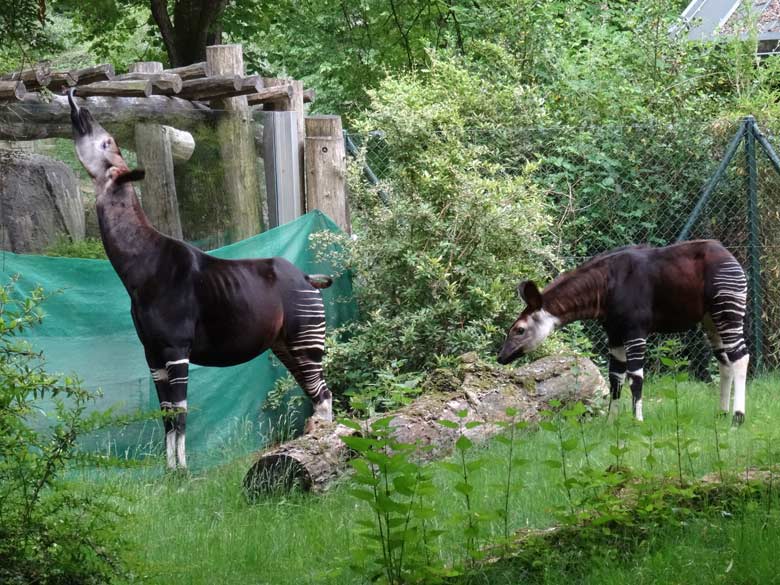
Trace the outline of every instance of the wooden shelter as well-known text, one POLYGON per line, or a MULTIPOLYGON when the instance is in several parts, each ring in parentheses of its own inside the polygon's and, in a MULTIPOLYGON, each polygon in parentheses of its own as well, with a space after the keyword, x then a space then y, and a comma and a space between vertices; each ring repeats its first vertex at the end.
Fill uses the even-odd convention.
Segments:
POLYGON ((229 212, 232 239, 239 240, 260 232, 262 215, 260 198, 262 173, 257 172, 257 152, 262 153, 267 191, 269 222, 272 226, 290 221, 309 209, 322 209, 348 232, 350 228, 346 203, 345 160, 340 117, 305 117, 304 104, 313 101, 315 92, 304 90, 301 81, 245 75, 241 45, 208 46, 206 62, 166 70, 159 61, 132 64, 128 73, 117 75, 110 63, 68 71, 53 71, 45 62, 22 71, 0 75, 0 140, 21 141, 72 136, 66 93, 72 87, 95 117, 125 147, 135 151, 140 165, 147 171, 143 189, 143 205, 153 223, 163 232, 178 237, 183 236, 175 167, 192 157, 197 145, 192 133, 206 125, 214 130, 218 144, 218 156, 223 170, 221 195, 229 212), (310 146, 306 139, 307 128, 314 132, 310 146), (263 132, 256 131, 256 119, 262 119, 263 132))

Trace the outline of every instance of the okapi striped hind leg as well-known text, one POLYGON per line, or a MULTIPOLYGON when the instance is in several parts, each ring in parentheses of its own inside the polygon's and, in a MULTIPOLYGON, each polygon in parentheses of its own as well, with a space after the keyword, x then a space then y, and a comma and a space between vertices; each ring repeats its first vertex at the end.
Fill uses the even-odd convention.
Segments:
MULTIPOLYGON (((296 290, 295 309, 295 322, 293 331, 286 331, 286 339, 274 345, 271 349, 290 372, 298 384, 313 403, 313 418, 327 422, 332 422, 332 396, 324 379, 322 364, 324 352, 326 329, 324 306, 319 290, 296 290)), ((311 426, 311 419, 307 424, 307 432, 311 426)))
POLYGON ((712 326, 708 327, 708 333, 715 355, 719 362, 721 395, 720 406, 724 412, 729 412, 732 381, 734 388, 733 411, 733 423, 740 424, 744 421, 746 396, 746 382, 749 356, 744 337, 744 319, 746 311, 747 283, 743 269, 736 261, 723 263, 718 269, 712 283, 714 291, 710 314, 712 326))
POLYGON ((637 421, 643 421, 643 405, 642 401, 643 383, 643 370, 646 346, 646 339, 641 337, 637 337, 624 342, 626 361, 627 375, 630 384, 632 396, 633 413, 637 421))
POLYGON ((609 414, 610 418, 614 418, 619 413, 619 400, 621 392, 626 376, 626 354, 623 346, 609 347, 609 375, 610 393, 609 414))

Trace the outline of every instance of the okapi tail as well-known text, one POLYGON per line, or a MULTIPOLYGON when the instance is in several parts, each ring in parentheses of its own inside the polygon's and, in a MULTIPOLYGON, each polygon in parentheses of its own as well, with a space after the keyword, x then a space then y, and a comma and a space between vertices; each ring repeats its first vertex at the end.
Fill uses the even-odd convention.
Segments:
POLYGON ((333 278, 329 276, 321 274, 314 274, 310 275, 305 275, 306 280, 314 287, 318 289, 323 289, 327 288, 331 286, 333 282, 333 278))

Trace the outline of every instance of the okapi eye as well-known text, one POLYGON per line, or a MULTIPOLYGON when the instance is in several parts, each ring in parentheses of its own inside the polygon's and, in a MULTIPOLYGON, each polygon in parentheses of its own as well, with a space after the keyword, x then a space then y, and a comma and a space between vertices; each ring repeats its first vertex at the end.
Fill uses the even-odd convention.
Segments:
POLYGON ((521 327, 519 329, 518 327, 517 334, 520 335, 521 335, 525 333, 525 328, 521 327))

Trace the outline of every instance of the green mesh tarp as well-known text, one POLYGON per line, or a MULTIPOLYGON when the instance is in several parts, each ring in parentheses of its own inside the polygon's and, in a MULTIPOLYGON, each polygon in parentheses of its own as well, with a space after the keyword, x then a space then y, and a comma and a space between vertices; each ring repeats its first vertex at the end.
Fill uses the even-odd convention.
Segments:
MULTIPOLYGON (((36 349, 44 352, 47 371, 77 376, 87 389, 101 389, 103 395, 96 403, 96 409, 114 407, 120 414, 159 409, 158 401, 141 346, 131 322, 129 297, 108 261, 20 255, 1 252, 0 265, 5 279, 18 274, 17 291, 23 295, 39 285, 50 295, 42 307, 46 315, 41 325, 29 331, 28 339, 36 349)), ((191 366, 188 392, 189 414, 187 423, 188 463, 194 467, 217 463, 229 448, 231 453, 257 449, 278 422, 279 414, 263 411, 264 401, 278 379, 288 373, 270 351, 248 362, 228 369, 191 366)), ((319 231, 338 231, 338 227, 324 214, 315 210, 288 224, 243 241, 212 251, 213 255, 223 258, 241 258, 282 256, 307 273, 332 273, 331 267, 315 260, 308 236, 319 231)), ((90 438, 88 447, 102 450, 121 457, 138 458, 150 453, 159 453, 163 433, 160 421, 148 420, 90 438)), ((349 276, 343 275, 323 292, 329 330, 352 318, 355 310, 349 276)))

